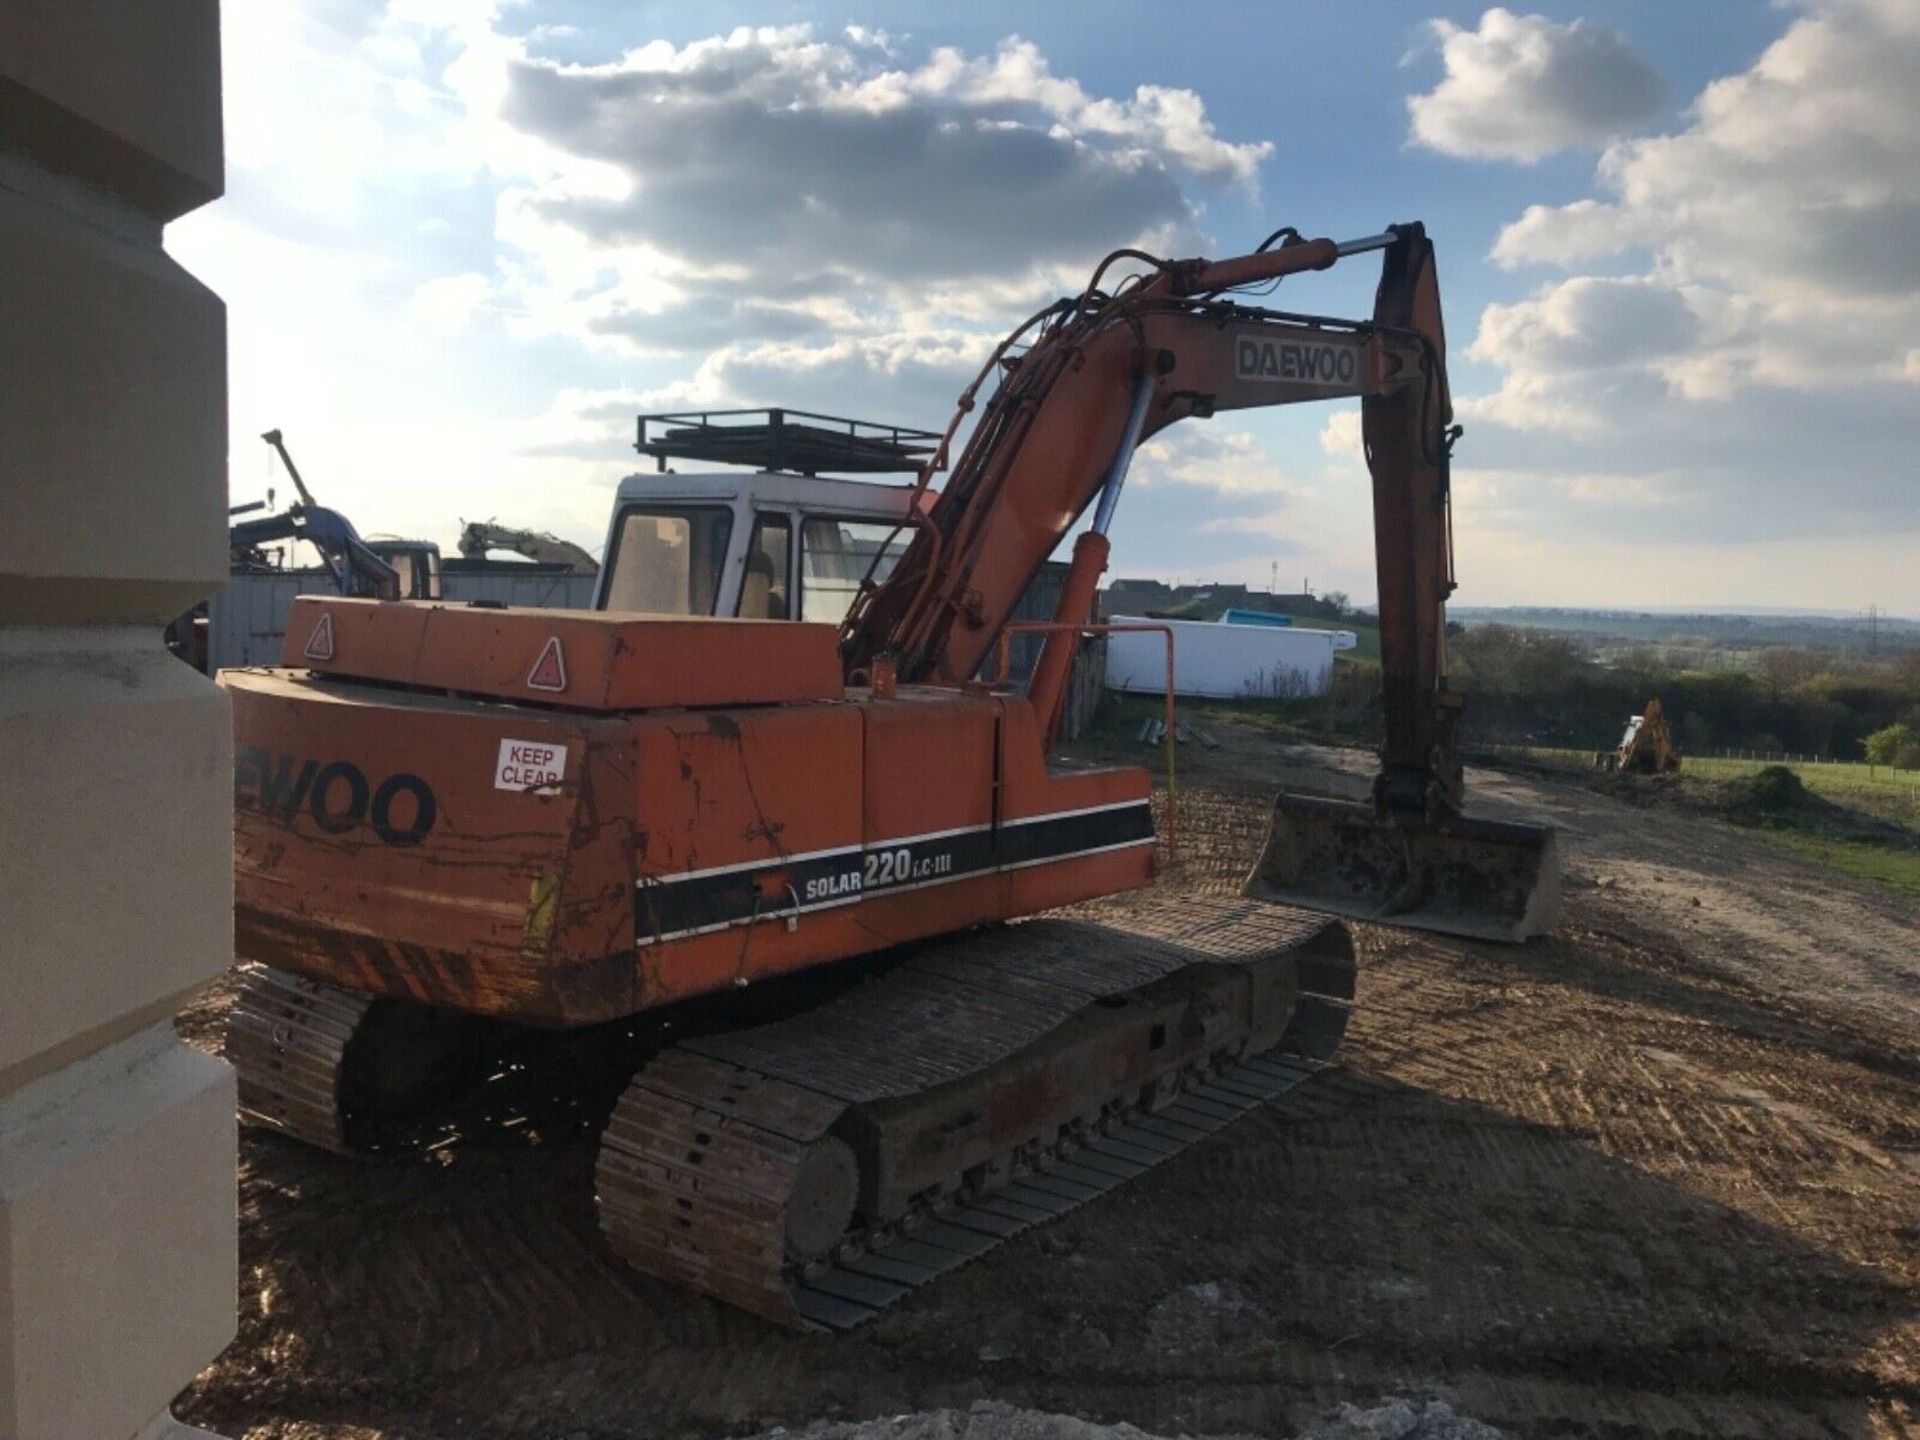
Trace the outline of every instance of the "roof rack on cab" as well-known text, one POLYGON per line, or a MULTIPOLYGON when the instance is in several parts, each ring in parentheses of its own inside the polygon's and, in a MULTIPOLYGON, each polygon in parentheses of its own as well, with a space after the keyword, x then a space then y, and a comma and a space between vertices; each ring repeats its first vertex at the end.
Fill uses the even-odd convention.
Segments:
POLYGON ((870 474, 921 471, 941 438, 938 432, 789 409, 771 408, 647 414, 638 416, 636 451, 653 456, 664 473, 669 457, 808 475, 831 472, 870 474))

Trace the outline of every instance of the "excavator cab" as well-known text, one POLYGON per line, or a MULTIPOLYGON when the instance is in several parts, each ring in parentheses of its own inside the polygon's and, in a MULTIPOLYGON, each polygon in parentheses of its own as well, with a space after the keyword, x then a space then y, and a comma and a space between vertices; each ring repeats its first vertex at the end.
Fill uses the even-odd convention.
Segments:
POLYGON ((443 598, 441 556, 438 546, 433 542, 386 536, 369 536, 367 546, 394 570, 398 579, 399 599, 438 600, 443 598))
POLYGON ((594 604, 597 610, 839 623, 868 575, 883 581, 906 546, 916 503, 925 503, 917 485, 884 482, 884 476, 921 470, 939 436, 931 432, 805 411, 773 409, 640 415, 635 449, 659 462, 660 473, 631 475, 619 485, 594 604), (753 473, 685 473, 667 468, 669 460, 758 467, 753 473))

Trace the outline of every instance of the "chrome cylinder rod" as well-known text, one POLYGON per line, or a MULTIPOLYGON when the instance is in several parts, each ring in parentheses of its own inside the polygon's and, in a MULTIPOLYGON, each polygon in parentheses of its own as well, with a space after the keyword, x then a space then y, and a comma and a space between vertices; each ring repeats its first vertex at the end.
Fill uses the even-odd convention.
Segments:
POLYGON ((1103 535, 1107 532, 1125 479, 1138 443, 1157 379, 1152 367, 1143 367, 1143 372, 1137 382, 1121 443, 1103 483, 1092 526, 1093 531, 1103 535))
POLYGON ((1378 234, 1336 243, 1336 255, 1344 257, 1386 248, 1395 242, 1398 237, 1393 232, 1383 232, 1378 234))

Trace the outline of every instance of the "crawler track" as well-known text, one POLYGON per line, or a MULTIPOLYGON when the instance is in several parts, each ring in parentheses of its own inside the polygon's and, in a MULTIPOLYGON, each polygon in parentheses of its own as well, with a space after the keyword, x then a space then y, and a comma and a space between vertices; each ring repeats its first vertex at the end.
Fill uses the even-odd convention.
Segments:
POLYGON ((255 964, 244 964, 226 1029, 225 1052, 237 1071, 240 1113, 249 1120, 336 1154, 353 1155, 384 1148, 396 1124, 438 1115, 458 1096, 473 1087, 498 1060, 498 1044, 488 1045, 483 1027, 460 1015, 415 1004, 380 999, 255 964))
POLYGON ((256 964, 241 966, 240 981, 226 1027, 226 1055, 237 1071, 240 1111, 246 1119, 339 1154, 352 1154, 340 1094, 347 1048, 374 1003, 374 999, 256 964))
MULTIPOLYGON (((913 1289, 1144 1172, 1310 1077, 1340 1045, 1354 988, 1353 948, 1343 925, 1289 909, 1231 897, 1192 898, 1099 921, 1049 918, 924 945, 878 978, 773 1024, 701 1034, 655 1055, 626 1088, 604 1130, 594 1178, 602 1228, 614 1250, 638 1267, 797 1329, 848 1329, 869 1320, 913 1289)), ((245 1117, 335 1154, 361 1153, 393 1107, 431 1108, 431 1092, 480 1057, 453 1017, 367 998, 261 966, 245 966, 228 1020, 227 1053, 238 1069, 245 1117)))
POLYGON ((895 971, 816 1010, 764 1027, 691 1039, 648 1063, 623 1096, 604 1134, 596 1177, 603 1228, 614 1248, 636 1265, 796 1328, 847 1329, 866 1322, 909 1292, 1022 1231, 1102 1195, 1311 1076, 1340 1043, 1354 984, 1352 949, 1343 926, 1301 912, 1223 897, 1142 909, 1110 922, 1043 920, 931 945, 895 971))

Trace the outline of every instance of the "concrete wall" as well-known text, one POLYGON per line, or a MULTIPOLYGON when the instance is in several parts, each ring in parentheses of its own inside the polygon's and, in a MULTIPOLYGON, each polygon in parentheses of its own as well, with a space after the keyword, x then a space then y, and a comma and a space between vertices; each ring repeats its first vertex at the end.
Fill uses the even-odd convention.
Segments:
POLYGON ((233 1087, 228 1069, 175 1039, 168 1017, 231 960, 231 736, 225 696, 164 651, 161 627, 224 579, 226 414, 224 307, 163 253, 162 225, 219 195, 223 185, 217 0, 6 0, 0 7, 0 514, 0 932, 0 1436, 10 1440, 85 1440, 171 1432, 166 1403, 233 1336, 236 1282, 233 1087))

